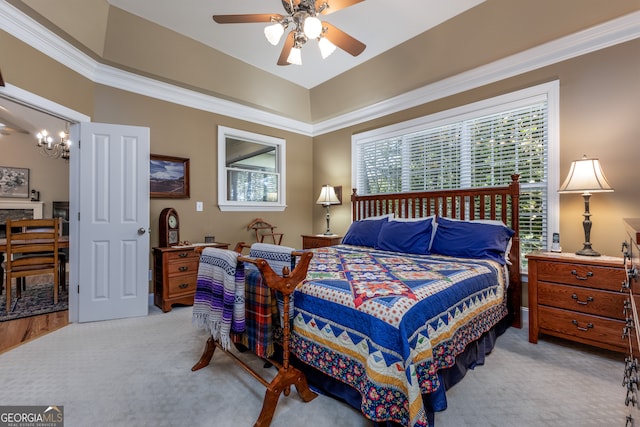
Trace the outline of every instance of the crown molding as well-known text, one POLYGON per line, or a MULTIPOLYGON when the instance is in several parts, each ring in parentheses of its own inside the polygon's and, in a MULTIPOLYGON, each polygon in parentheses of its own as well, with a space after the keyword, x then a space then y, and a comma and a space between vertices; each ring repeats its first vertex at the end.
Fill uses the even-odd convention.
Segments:
POLYGON ((632 40, 640 37, 640 12, 635 12, 625 16, 513 55, 497 61, 439 81, 383 101, 314 125, 313 132, 314 136, 323 134, 421 105, 426 103, 492 83, 562 61, 632 40))
POLYGON ((315 124, 303 122, 157 80, 126 71, 98 62, 5 1, 0 1, 0 29, 8 33, 53 59, 94 82, 169 102, 312 137, 334 131, 407 109, 549 65, 632 40, 640 37, 640 11, 627 15, 524 51, 494 62, 354 111, 315 124))

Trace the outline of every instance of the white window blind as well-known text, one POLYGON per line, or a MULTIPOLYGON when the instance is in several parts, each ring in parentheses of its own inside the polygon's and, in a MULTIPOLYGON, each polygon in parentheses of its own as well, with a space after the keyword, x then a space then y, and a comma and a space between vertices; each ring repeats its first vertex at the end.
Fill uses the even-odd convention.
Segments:
MULTIPOLYGON (((488 103, 486 108, 473 108, 463 113, 429 120, 413 121, 408 125, 368 132, 360 137, 354 135, 354 185, 359 194, 373 194, 397 192, 498 186, 509 185, 512 173, 519 174, 521 186, 520 208, 520 225, 521 251, 523 256, 534 250, 546 248, 548 237, 549 137, 549 113, 548 102, 546 97, 529 97, 515 102, 511 100, 502 104, 488 103)), ((522 269, 526 267, 526 259, 522 256, 522 269)))

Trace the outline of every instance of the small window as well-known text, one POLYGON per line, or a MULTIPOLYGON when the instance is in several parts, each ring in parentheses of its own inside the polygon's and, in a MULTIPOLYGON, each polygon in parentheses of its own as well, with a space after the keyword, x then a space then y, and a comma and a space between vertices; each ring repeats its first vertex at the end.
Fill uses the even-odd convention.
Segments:
POLYGON ((278 138, 230 128, 218 126, 218 201, 221 211, 282 211, 286 208, 285 189, 285 140, 278 138))

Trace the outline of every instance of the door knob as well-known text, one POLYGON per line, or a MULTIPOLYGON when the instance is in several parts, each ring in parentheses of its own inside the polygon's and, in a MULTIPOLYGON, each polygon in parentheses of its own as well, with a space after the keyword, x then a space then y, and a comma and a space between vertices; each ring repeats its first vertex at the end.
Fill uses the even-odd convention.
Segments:
POLYGON ((142 227, 138 229, 138 234, 141 235, 145 234, 146 231, 145 228, 142 227))

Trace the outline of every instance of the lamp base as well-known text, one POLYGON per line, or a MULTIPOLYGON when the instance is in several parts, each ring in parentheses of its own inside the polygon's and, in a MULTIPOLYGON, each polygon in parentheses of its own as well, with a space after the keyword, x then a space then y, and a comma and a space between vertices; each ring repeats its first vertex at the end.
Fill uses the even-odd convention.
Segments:
POLYGON ((582 249, 575 252, 577 255, 588 256, 593 256, 597 257, 602 255, 600 253, 592 249, 590 245, 587 246, 586 243, 582 249))

